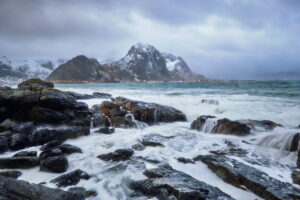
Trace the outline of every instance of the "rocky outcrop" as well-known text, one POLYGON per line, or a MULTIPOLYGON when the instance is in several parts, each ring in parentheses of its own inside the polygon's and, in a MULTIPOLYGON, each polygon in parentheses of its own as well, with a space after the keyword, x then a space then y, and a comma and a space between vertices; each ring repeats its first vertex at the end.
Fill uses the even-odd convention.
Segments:
POLYGON ((182 121, 186 121, 186 116, 180 111, 174 108, 169 106, 165 106, 153 103, 149 103, 138 101, 130 100, 122 97, 118 97, 114 99, 113 98, 112 102, 105 101, 100 105, 100 109, 103 114, 107 116, 112 126, 119 127, 137 127, 137 121, 147 123, 148 125, 152 125, 161 122, 169 122, 182 121))
POLYGON ((238 161, 224 156, 216 155, 208 155, 204 156, 199 156, 194 159, 195 161, 200 160, 205 163, 208 167, 210 169, 214 172, 224 181, 237 187, 241 188, 245 187, 257 195, 267 200, 292 200, 300 198, 300 192, 293 189, 293 187, 291 184, 282 182, 269 176, 265 173, 256 169, 256 168, 249 166, 238 161))
POLYGON ((66 93, 72 96, 78 100, 89 99, 98 98, 109 99, 113 96, 111 94, 105 93, 95 92, 92 94, 80 94, 75 92, 67 91, 66 93))
POLYGON ((2 176, 0 176, 0 199, 7 200, 17 199, 20 200, 28 200, 26 199, 35 200, 84 200, 84 196, 82 194, 76 193, 68 192, 58 189, 54 189, 48 188, 42 185, 35 184, 31 184, 25 181, 17 180, 10 178, 2 176))
POLYGON ((64 92, 48 87, 53 87, 52 83, 41 81, 42 80, 31 79, 20 84, 18 89, 5 88, 0 90, 0 122, 2 122, 0 126, 0 152, 3 152, 9 150, 18 150, 26 147, 44 144, 54 140, 63 141, 70 138, 74 138, 85 135, 88 135, 90 130, 91 114, 86 104, 79 102, 73 97, 64 92), (59 124, 70 125, 64 128, 50 129, 37 129, 37 126, 42 125, 61 125, 59 124))
POLYGON ((228 119, 224 118, 225 119, 218 119, 217 120, 215 116, 203 115, 202 115, 192 122, 191 127, 193 129, 210 133, 232 134, 235 135, 245 135, 250 133, 250 129, 248 126, 237 121, 232 121, 228 119))
POLYGON ((190 176, 182 172, 173 169, 169 166, 162 166, 155 169, 145 171, 144 174, 149 179, 139 181, 135 181, 130 184, 130 188, 131 188, 135 191, 148 196, 155 197, 159 199, 175 199, 179 200, 204 199, 217 199, 230 200, 234 199, 217 188, 209 185, 201 181, 197 180, 190 176))
POLYGON ((29 79, 24 81, 19 84, 18 85, 18 89, 19 89, 23 90, 21 89, 29 90, 33 91, 40 90, 47 88, 54 88, 54 84, 51 82, 44 81, 40 79, 36 79, 32 78, 33 79, 29 79))

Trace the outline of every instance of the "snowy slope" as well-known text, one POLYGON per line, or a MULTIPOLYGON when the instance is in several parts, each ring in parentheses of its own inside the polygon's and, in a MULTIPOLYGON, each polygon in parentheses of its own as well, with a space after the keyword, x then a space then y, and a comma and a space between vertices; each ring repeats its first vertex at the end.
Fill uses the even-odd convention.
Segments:
POLYGON ((45 79, 53 70, 66 61, 65 59, 50 59, 46 58, 40 59, 42 58, 30 59, 10 59, 4 56, 0 56, 0 81, 3 82, 18 82, 24 79, 28 78, 32 78, 32 77, 45 79))
POLYGON ((194 81, 204 79, 205 77, 201 75, 199 75, 193 72, 192 71, 182 57, 178 57, 173 55, 169 53, 161 53, 164 58, 166 61, 166 65, 171 74, 177 79, 185 81, 194 81))

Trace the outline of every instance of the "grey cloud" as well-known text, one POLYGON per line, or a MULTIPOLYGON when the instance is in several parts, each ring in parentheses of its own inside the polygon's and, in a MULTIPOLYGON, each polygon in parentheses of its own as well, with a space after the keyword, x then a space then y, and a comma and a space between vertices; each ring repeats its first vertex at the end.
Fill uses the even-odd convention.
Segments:
POLYGON ((117 59, 124 55, 132 44, 139 42, 146 42, 154 45, 160 50, 176 54, 184 57, 194 71, 216 78, 240 78, 251 79, 259 77, 278 77, 277 73, 282 73, 287 77, 295 78, 295 74, 300 74, 300 43, 299 39, 300 27, 300 1, 296 0, 215 0, 205 1, 191 0, 187 1, 175 0, 92 0, 88 1, 72 0, 59 1, 33 0, 22 1, 10 0, 1 0, 0 5, 0 55, 5 55, 9 57, 36 57, 40 56, 55 57, 70 57, 80 54, 105 59, 117 59))

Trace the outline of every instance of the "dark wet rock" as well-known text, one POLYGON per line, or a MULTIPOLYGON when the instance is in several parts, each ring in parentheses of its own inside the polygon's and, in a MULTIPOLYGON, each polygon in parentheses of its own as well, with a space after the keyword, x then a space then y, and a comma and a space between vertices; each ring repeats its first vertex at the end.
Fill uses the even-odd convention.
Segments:
POLYGON ((250 133, 250 129, 248 126, 235 121, 232 121, 228 119, 222 119, 217 121, 217 125, 212 129, 212 133, 232 134, 239 135, 245 135, 250 133))
POLYGON ((37 155, 37 151, 21 151, 13 155, 13 157, 24 157, 31 156, 36 157, 37 155))
POLYGON ((194 161, 192 159, 181 157, 179 157, 175 159, 177 160, 177 161, 185 164, 190 163, 194 164, 194 161))
POLYGON ((255 130, 272 130, 277 127, 281 127, 283 125, 281 125, 269 120, 238 120, 238 122, 239 122, 246 125, 252 129, 255 130))
POLYGON ((57 111, 50 109, 37 106, 31 110, 30 116, 31 114, 31 119, 35 121, 35 122, 42 123, 59 124, 68 123, 71 119, 69 115, 65 113, 58 111, 57 111))
POLYGON ((82 195, 86 198, 94 197, 97 196, 97 192, 94 190, 86 190, 85 188, 81 187, 72 187, 68 189, 69 192, 76 193, 82 195))
POLYGON ((54 140, 52 141, 47 143, 43 145, 40 149, 41 151, 45 151, 59 146, 59 145, 63 142, 58 140, 54 140))
POLYGON ((292 152, 295 151, 299 150, 300 135, 300 133, 296 133, 296 135, 295 133, 292 139, 291 144, 287 150, 292 152))
POLYGON ((55 173, 62 173, 66 171, 68 167, 69 166, 68 161, 64 156, 58 156, 54 157, 49 157, 42 161, 41 160, 40 170, 43 171, 47 171, 55 173))
POLYGON ((95 92, 92 94, 80 94, 75 92, 67 91, 66 93, 70 95, 79 100, 89 99, 98 98, 110 99, 112 95, 107 93, 95 92))
POLYGON ((29 138, 29 140, 30 144, 35 145, 40 145, 53 141, 53 140, 64 141, 67 139, 81 137, 79 136, 84 136, 89 135, 89 131, 90 131, 89 127, 82 127, 74 126, 76 127, 71 127, 63 129, 41 129, 34 132, 29 138))
POLYGON ((245 187, 257 195, 265 199, 270 200, 278 199, 283 200, 292 200, 300 198, 300 192, 295 191, 292 185, 288 183, 282 182, 269 176, 265 173, 256 169, 256 168, 249 166, 238 161, 224 156, 216 155, 207 155, 205 156, 198 156, 193 160, 200 160, 203 162, 224 181, 237 187, 241 188, 245 187))
POLYGON ((4 131, 6 132, 1 132, 0 135, 0 153, 2 153, 8 150, 9 148, 9 137, 11 136, 12 132, 10 131, 4 131))
MULTIPOLYGON (((149 125, 161 122, 169 122, 182 121, 186 121, 186 117, 185 114, 175 108, 154 103, 149 103, 127 99, 123 97, 118 97, 112 100, 114 101, 112 102, 116 103, 124 109, 132 114, 136 120, 147 123, 149 125)), ((106 114, 105 112, 102 113, 106 114)))
POLYGON ((12 131, 18 133, 28 135, 32 134, 35 130, 35 126, 33 122, 24 122, 26 123, 21 123, 16 125, 12 127, 12 131))
POLYGON ((133 155, 134 151, 130 149, 119 149, 115 151, 107 154, 102 154, 96 157, 98 158, 105 161, 114 161, 112 162, 119 161, 123 161, 127 160, 133 155))
POLYGON ((9 129, 17 124, 17 122, 13 120, 9 119, 7 119, 3 121, 0 125, 0 131, 4 131, 9 129))
POLYGON ((132 147, 131 148, 138 151, 142 151, 146 148, 143 144, 139 143, 132 145, 132 147))
POLYGON ((123 172, 127 169, 128 165, 121 163, 116 165, 112 167, 111 167, 104 171, 104 173, 108 173, 115 174, 117 173, 118 174, 123 172))
POLYGON ((40 153, 39 158, 41 161, 46 159, 50 157, 63 156, 63 152, 58 148, 51 148, 53 149, 49 149, 44 151, 40 153))
POLYGON ((25 134, 16 133, 12 135, 9 139, 9 148, 13 150, 19 150, 25 148, 28 144, 28 136, 24 135, 25 134))
POLYGON ((93 120, 92 119, 93 126, 94 128, 102 126, 105 126, 105 123, 107 119, 102 115, 100 114, 95 114, 92 116, 93 120))
POLYGON ((250 133, 250 129, 248 126, 237 121, 232 121, 228 119, 224 118, 225 119, 216 119, 215 123, 212 125, 211 126, 209 130, 204 130, 205 125, 206 124, 208 119, 216 118, 213 116, 205 115, 199 117, 194 121, 192 122, 191 127, 193 129, 200 130, 198 131, 203 131, 211 133, 231 134, 236 135, 245 135, 250 133))
MULTIPOLYGON (((31 90, 28 88, 19 87, 19 89, 4 90, 0 90, 0 122, 8 118, 13 120, 22 121, 33 121, 37 124, 61 124, 86 126, 90 126, 91 118, 91 114, 86 104, 82 102, 77 102, 76 98, 63 91, 48 87, 37 90, 31 90)), ((18 131, 14 131, 14 132, 22 133, 18 131)))
POLYGON ((71 185, 75 185, 82 179, 86 180, 90 179, 90 175, 87 173, 79 169, 76 170, 65 174, 64 174, 50 181, 55 184, 59 187, 66 187, 71 185))
POLYGON ((104 128, 100 128, 97 132, 97 133, 110 134, 114 133, 115 132, 115 128, 107 127, 102 127, 104 128))
POLYGON ((35 184, 31 184, 25 181, 15 179, 2 176, 0 176, 0 199, 3 200, 84 200, 84 196, 81 194, 76 193, 68 192, 58 189, 53 189, 46 187, 42 185, 35 184))
POLYGON ((298 156, 296 164, 297 167, 300 168, 300 150, 298 150, 298 156))
POLYGON ((0 171, 0 176, 3 176, 12 178, 16 179, 23 174, 21 173, 23 172, 12 170, 10 171, 0 171))
POLYGON ((292 179, 294 184, 296 184, 300 185, 300 170, 298 169, 299 170, 295 170, 291 173, 291 177, 292 179))
POLYGON ((158 142, 149 140, 143 139, 141 142, 143 146, 158 147, 164 147, 164 145, 158 142))
POLYGON ((196 120, 192 122, 191 127, 191 129, 195 129, 199 131, 202 131, 203 129, 203 127, 207 119, 212 118, 216 118, 215 116, 207 115, 202 115, 198 117, 197 118, 196 120))
POLYGON ((26 169, 34 167, 39 165, 40 162, 39 161, 38 157, 35 157, 31 156, 29 157, 10 157, 0 158, 0 169, 26 169))
POLYGON ((37 90, 41 90, 47 88, 54 88, 54 84, 51 82, 44 81, 40 79, 29 79, 27 80, 26 80, 22 82, 18 85, 18 89, 26 89, 35 91, 37 90))
POLYGON ((219 105, 219 101, 211 99, 202 99, 201 102, 202 103, 208 104, 219 105))
POLYGON ((175 170, 168 166, 163 166, 158 168, 150 170, 145 170, 144 175, 148 177, 148 179, 139 181, 135 181, 130 184, 130 188, 137 192, 141 193, 148 196, 155 197, 159 199, 176 199, 180 200, 203 199, 215 199, 230 200, 234 199, 217 188, 209 185, 190 176, 182 172, 175 170))
POLYGON ((105 98, 109 99, 113 96, 111 94, 98 92, 94 92, 93 95, 95 98, 105 98))
POLYGON ((61 144, 59 147, 59 148, 63 153, 67 154, 78 153, 82 153, 81 147, 80 149, 79 147, 73 145, 67 144, 61 144))

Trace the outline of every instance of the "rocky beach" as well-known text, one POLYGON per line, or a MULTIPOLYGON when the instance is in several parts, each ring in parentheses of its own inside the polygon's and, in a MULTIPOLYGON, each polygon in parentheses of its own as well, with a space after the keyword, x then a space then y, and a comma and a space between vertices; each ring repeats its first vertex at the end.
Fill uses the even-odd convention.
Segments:
POLYGON ((2 199, 157 199, 271 199, 300 199, 299 179, 300 175, 299 166, 299 129, 297 123, 298 118, 278 113, 268 118, 262 118, 275 107, 279 110, 294 106, 292 112, 300 107, 297 98, 287 99, 275 92, 270 96, 257 96, 263 90, 257 89, 257 94, 245 96, 235 93, 231 90, 223 91, 221 95, 217 93, 226 84, 228 88, 240 84, 240 92, 247 88, 245 83, 193 83, 128 83, 123 87, 118 84, 74 84, 58 85, 38 79, 29 79, 13 87, 3 86, 0 90, 0 152, 0 195, 2 199), (252 109, 249 104, 257 107, 252 109), (266 103, 272 99, 273 103, 266 103))

